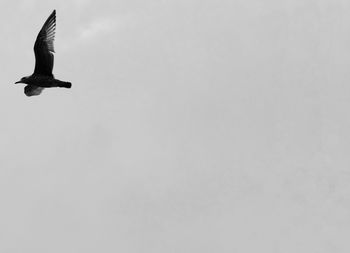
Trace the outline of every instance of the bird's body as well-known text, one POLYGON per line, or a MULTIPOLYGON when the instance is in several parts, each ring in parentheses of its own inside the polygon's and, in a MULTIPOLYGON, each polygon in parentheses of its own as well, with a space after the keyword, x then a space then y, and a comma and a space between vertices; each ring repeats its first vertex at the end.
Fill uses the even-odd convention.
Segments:
POLYGON ((36 61, 34 72, 31 76, 24 77, 16 83, 24 83, 28 85, 24 88, 24 93, 28 96, 32 96, 39 95, 45 87, 46 88, 58 87, 65 88, 71 88, 71 83, 62 81, 55 79, 52 73, 54 60, 54 44, 53 44, 55 35, 56 21, 56 11, 54 10, 44 24, 38 35, 34 46, 34 50, 36 61))
POLYGON ((25 83, 29 85, 38 86, 44 88, 62 87, 65 88, 71 88, 71 83, 67 82, 61 81, 52 77, 43 75, 35 75, 33 74, 25 79, 26 82, 25 83))

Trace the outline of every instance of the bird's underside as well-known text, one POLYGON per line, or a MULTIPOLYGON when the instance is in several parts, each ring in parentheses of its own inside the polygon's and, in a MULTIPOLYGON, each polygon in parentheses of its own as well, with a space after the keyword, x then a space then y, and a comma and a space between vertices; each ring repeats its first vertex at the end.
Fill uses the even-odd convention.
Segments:
POLYGON ((25 95, 29 96, 33 96, 40 95, 41 93, 44 89, 44 88, 33 85, 27 85, 26 87, 25 85, 24 91, 25 95))
POLYGON ((54 62, 54 45, 56 22, 56 11, 54 10, 48 18, 37 36, 34 46, 35 59, 36 59, 34 72, 31 76, 25 77, 15 83, 24 83, 28 85, 24 89, 24 93, 28 96, 35 96, 40 94, 44 88, 58 87, 67 88, 71 88, 71 83, 62 81, 55 79, 52 73, 54 62))

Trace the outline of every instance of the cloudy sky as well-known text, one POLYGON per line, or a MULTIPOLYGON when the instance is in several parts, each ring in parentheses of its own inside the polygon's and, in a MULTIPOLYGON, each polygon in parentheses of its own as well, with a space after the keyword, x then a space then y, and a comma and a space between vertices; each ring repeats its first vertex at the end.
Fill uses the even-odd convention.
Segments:
POLYGON ((350 84, 350 2, 343 0, 164 0, 154 1, 132 0, 81 0, 59 1, 26 0, 8 1, 0 1, 0 68, 0 116, 0 251, 9 253, 84 252, 212 253, 253 252, 349 252, 350 214, 350 84), (33 44, 40 28, 53 9, 57 10, 56 50, 54 73, 56 77, 73 83, 73 89, 46 89, 40 96, 28 98, 23 93, 23 85, 13 83, 34 70, 33 44))

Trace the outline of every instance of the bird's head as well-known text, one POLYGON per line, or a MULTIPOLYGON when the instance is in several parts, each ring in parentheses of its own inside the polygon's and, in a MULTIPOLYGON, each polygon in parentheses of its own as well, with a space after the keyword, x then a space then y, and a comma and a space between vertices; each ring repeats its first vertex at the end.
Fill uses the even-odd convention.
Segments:
POLYGON ((27 76, 22 78, 21 79, 21 80, 14 83, 16 84, 21 83, 25 83, 26 84, 29 77, 27 76))

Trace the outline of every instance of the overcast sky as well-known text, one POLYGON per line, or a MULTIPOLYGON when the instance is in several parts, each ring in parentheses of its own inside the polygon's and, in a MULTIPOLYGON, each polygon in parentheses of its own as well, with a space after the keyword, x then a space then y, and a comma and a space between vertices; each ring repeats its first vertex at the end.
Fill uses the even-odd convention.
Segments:
POLYGON ((0 93, 0 252, 15 253, 140 252, 159 253, 308 252, 349 252, 350 215, 350 70, 350 2, 343 0, 165 0, 154 1, 134 0, 4 1, 0 1, 0 93), (34 67, 33 45, 38 32, 53 9, 57 10, 54 75, 59 79, 72 82, 72 89, 47 89, 38 97, 25 97, 22 85, 13 83, 24 76, 32 74, 34 67))

